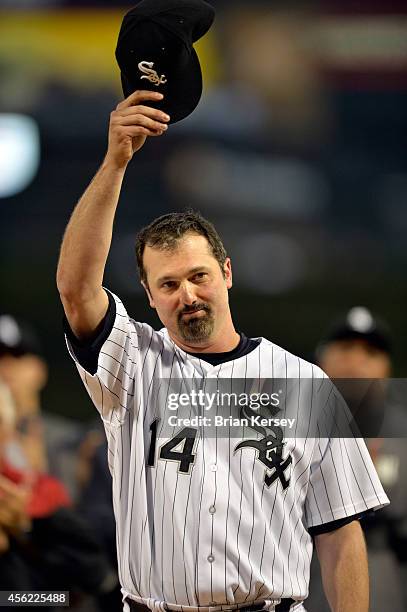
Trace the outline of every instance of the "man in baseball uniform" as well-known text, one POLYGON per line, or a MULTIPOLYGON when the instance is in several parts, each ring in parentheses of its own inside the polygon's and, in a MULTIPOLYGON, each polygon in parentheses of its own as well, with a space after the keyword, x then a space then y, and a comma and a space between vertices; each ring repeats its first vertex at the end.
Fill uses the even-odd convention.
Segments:
POLYGON ((166 132, 169 116, 148 104, 163 99, 157 92, 135 91, 111 113, 108 148, 104 161, 73 212, 62 243, 57 280, 67 320, 68 346, 87 390, 103 420, 108 442, 108 461, 113 480, 113 502, 117 528, 118 565, 126 612, 170 609, 186 612, 213 612, 236 609, 301 611, 308 592, 309 569, 314 540, 320 560, 325 591, 334 612, 368 612, 368 575, 365 545, 358 519, 369 509, 378 509, 388 502, 363 441, 352 437, 328 436, 322 425, 310 430, 314 402, 323 399, 323 411, 330 414, 341 410, 341 399, 320 369, 262 338, 250 339, 235 330, 227 293, 232 286, 232 264, 213 225, 194 212, 171 213, 153 221, 138 237, 136 251, 142 284, 164 327, 159 331, 130 317, 120 299, 101 285, 111 242, 113 222, 127 165, 149 137, 158 137, 166 132), (198 398, 210 388, 234 391, 246 381, 248 393, 258 381, 298 381, 296 388, 290 392, 295 424, 287 436, 281 425, 248 424, 241 439, 219 433, 209 434, 191 418, 202 413, 198 398), (177 402, 189 411, 190 421, 182 423, 166 418, 177 402))

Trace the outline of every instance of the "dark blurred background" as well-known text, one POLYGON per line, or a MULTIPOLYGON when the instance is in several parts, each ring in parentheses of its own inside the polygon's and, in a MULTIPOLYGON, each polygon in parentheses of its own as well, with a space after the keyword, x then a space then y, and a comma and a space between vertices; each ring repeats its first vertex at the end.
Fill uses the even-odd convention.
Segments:
MULTIPOLYGON (((164 137, 148 142, 129 167, 121 200, 105 284, 120 296, 133 316, 158 326, 159 322, 149 308, 137 279, 133 245, 136 231, 158 214, 192 205, 216 223, 233 261, 235 285, 230 295, 236 326, 250 336, 263 336, 308 359, 333 316, 355 305, 365 305, 387 320, 392 327, 395 347, 395 376, 404 376, 407 369, 406 273, 407 193, 407 3, 386 1, 263 2, 213 1, 218 14, 212 30, 197 46, 204 73, 204 93, 199 107, 189 118, 171 127, 164 137)), ((20 315, 38 327, 52 371, 43 404, 47 410, 88 420, 95 416, 65 349, 62 331, 62 312, 55 284, 55 271, 61 237, 74 205, 104 157, 109 113, 123 96, 113 53, 122 16, 132 3, 37 0, 0 0, 0 311, 20 315)))

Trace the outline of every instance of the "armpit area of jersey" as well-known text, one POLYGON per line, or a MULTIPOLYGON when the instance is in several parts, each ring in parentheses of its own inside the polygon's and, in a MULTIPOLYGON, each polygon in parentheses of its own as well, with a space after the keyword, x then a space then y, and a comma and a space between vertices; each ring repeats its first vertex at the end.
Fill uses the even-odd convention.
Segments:
POLYGON ((324 533, 328 533, 336 530, 356 520, 360 520, 373 514, 374 514, 374 510, 369 510, 341 519, 313 527, 308 530, 310 535, 313 537, 324 533))
POLYGON ((65 315, 63 320, 64 330, 78 361, 83 368, 92 375, 96 373, 98 365, 98 359, 101 348, 111 333, 114 323, 116 315, 116 306, 115 301, 111 293, 107 291, 109 302, 108 309, 104 318, 96 331, 94 336, 85 340, 79 340, 73 332, 65 315))

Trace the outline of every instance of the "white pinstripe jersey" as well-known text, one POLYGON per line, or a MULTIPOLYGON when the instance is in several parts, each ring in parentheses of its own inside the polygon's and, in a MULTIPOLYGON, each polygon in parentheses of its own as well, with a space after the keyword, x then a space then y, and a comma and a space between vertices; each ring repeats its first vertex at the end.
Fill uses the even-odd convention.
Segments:
MULTIPOLYGON (((119 573, 124 594, 155 609, 162 609, 164 602, 172 608, 183 610, 213 610, 265 600, 271 608, 283 597, 292 598, 297 602, 291 610, 302 610, 301 601, 307 597, 312 544, 309 528, 382 506, 388 502, 363 441, 351 438, 285 438, 284 456, 293 458, 289 470, 289 486, 284 488, 278 478, 269 487, 265 482, 265 467, 254 448, 235 449, 239 441, 231 438, 199 438, 195 443, 193 469, 181 473, 178 462, 162 458, 156 452, 153 466, 147 466, 151 443, 152 408, 150 401, 154 388, 167 379, 209 380, 243 378, 286 378, 327 379, 318 367, 296 357, 263 338, 255 349, 243 357, 215 366, 186 353, 173 343, 165 328, 157 332, 148 325, 130 319, 121 301, 115 296, 116 308, 114 326, 99 355, 97 372, 92 376, 76 363, 83 381, 104 422, 108 443, 108 461, 113 480, 113 501, 116 520, 119 573)), ((307 415, 309 396, 298 399, 298 418, 307 415)), ((157 440, 160 447, 167 442, 167 438, 157 440)))

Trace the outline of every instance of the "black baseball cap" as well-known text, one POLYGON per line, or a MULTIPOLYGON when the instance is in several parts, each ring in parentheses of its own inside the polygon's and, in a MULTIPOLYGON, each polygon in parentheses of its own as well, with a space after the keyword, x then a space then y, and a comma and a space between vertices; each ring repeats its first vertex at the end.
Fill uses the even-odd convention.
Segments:
POLYGON ((170 115, 170 123, 174 123, 186 117, 196 108, 202 93, 202 75, 198 57, 193 47, 193 43, 200 39, 209 29, 213 22, 215 14, 214 8, 203 0, 142 0, 124 16, 119 35, 116 50, 116 58, 120 69, 123 92, 126 97, 138 89, 145 89, 161 93, 165 96, 161 102, 148 102, 148 104, 164 111, 170 115))
POLYGON ((383 320, 373 315, 371 311, 365 307, 359 306, 355 306, 349 310, 346 314, 334 321, 334 322, 319 345, 317 351, 327 345, 336 341, 352 339, 360 339, 364 340, 374 347, 386 353, 390 354, 392 349, 391 336, 389 327, 383 320))
POLYGON ((0 358, 5 355, 10 355, 18 357, 28 354, 33 354, 38 356, 42 356, 42 347, 39 339, 35 331, 26 321, 9 314, 2 314, 0 317, 0 358))

